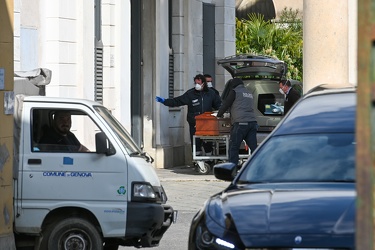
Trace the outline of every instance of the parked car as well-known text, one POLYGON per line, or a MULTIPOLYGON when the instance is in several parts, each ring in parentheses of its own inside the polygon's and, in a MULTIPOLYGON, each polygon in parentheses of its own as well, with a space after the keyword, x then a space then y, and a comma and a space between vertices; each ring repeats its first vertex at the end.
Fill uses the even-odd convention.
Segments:
POLYGON ((355 209, 356 205, 355 172, 355 135, 356 89, 351 86, 338 89, 328 85, 322 85, 304 95, 257 149, 240 170, 233 163, 222 163, 214 166, 214 174, 216 178, 232 182, 226 189, 208 199, 192 220, 189 237, 189 249, 262 249, 266 250, 305 249, 355 249, 355 209))
MULTIPOLYGON (((241 78, 244 82, 245 85, 253 95, 255 107, 256 107, 255 112, 258 124, 258 131, 257 138, 259 143, 274 129, 284 116, 284 95, 279 92, 279 84, 280 80, 286 78, 287 69, 287 65, 285 62, 272 57, 266 56, 246 54, 240 54, 220 59, 217 63, 227 70, 233 78, 241 78), (272 106, 278 106, 277 109, 268 109, 272 106)), ((295 80, 291 80, 292 86, 302 94, 302 83, 295 80)), ((221 97, 224 101, 229 92, 228 83, 226 83, 221 97)))

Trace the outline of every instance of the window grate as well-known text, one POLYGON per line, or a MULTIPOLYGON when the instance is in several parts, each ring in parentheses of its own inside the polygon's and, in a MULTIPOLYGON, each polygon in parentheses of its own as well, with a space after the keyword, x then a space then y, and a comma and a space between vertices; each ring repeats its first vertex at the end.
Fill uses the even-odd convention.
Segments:
POLYGON ((103 48, 101 47, 96 47, 95 50, 95 101, 100 102, 98 103, 103 103, 103 48))
POLYGON ((169 75, 168 88, 169 98, 173 98, 174 96, 174 56, 172 51, 169 55, 169 75))

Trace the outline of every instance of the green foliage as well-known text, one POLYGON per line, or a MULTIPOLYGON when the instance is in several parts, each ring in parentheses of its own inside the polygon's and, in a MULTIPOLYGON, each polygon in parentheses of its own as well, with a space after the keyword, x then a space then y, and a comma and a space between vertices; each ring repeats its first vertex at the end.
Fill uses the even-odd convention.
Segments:
POLYGON ((249 15, 249 20, 244 19, 240 20, 236 18, 236 54, 247 54, 266 55, 275 57, 287 63, 288 69, 287 78, 303 81, 303 69, 302 65, 303 59, 303 44, 302 21, 299 17, 300 11, 284 8, 280 16, 280 20, 277 22, 265 21, 263 15, 253 13, 249 15))

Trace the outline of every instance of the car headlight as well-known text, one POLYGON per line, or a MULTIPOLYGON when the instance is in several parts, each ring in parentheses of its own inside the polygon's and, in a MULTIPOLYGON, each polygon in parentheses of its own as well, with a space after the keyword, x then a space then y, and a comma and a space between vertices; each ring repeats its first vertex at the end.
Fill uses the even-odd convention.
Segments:
POLYGON ((234 247, 234 244, 231 243, 219 238, 216 238, 215 242, 219 245, 230 249, 234 249, 235 245, 234 247))
POLYGON ((151 184, 149 183, 142 182, 140 183, 133 183, 132 186, 132 200, 135 201, 155 201, 156 199, 156 194, 151 184))
POLYGON ((201 225, 200 224, 197 228, 196 233, 196 239, 195 241, 199 249, 209 249, 224 250, 235 249, 235 245, 230 242, 227 241, 222 239, 215 236, 210 232, 209 232, 207 228, 201 225))

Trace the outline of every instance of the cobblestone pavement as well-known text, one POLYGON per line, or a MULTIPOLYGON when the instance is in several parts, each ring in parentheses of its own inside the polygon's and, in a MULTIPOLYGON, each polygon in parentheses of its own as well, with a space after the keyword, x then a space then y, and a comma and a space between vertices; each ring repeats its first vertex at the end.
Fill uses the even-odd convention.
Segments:
POLYGON ((158 169, 156 170, 162 184, 168 196, 168 202, 174 209, 184 211, 197 211, 204 203, 208 198, 208 197, 221 191, 230 184, 227 182, 217 180, 212 173, 207 175, 202 175, 198 173, 191 166, 183 166, 181 167, 176 167, 172 169, 158 169))

